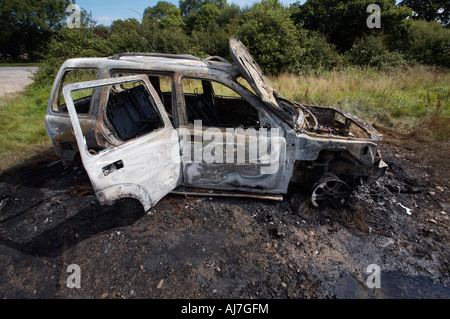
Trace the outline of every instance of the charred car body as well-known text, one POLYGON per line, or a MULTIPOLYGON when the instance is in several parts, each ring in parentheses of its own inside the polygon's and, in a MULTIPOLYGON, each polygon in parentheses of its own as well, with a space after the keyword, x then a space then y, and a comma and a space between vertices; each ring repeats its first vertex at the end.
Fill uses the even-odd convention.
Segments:
POLYGON ((384 174, 386 167, 377 149, 382 137, 376 130, 358 118, 329 107, 309 106, 286 100, 279 95, 264 75, 243 44, 238 39, 230 39, 230 49, 234 65, 219 57, 203 59, 188 55, 175 55, 148 53, 125 53, 106 58, 84 58, 67 60, 62 66, 53 84, 45 120, 48 135, 52 140, 57 154, 66 163, 80 157, 88 174, 99 201, 104 203, 125 197, 137 198, 147 211, 169 192, 194 193, 206 192, 208 196, 230 194, 278 199, 288 192, 289 185, 294 184, 311 189, 311 201, 316 207, 324 204, 343 205, 348 198, 350 192, 345 180, 361 178, 371 181, 384 174), (257 153, 264 144, 270 150, 253 161, 250 155, 256 146, 257 153), (212 156, 196 156, 207 153, 212 156))

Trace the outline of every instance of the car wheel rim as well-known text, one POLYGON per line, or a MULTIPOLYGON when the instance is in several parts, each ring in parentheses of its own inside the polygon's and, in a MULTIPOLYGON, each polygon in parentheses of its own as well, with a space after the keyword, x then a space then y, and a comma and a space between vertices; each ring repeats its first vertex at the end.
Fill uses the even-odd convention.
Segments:
POLYGON ((350 196, 350 190, 347 184, 335 176, 331 174, 320 179, 315 185, 312 192, 311 199, 311 203, 317 208, 330 206, 334 208, 340 208, 344 206, 348 201, 350 196))

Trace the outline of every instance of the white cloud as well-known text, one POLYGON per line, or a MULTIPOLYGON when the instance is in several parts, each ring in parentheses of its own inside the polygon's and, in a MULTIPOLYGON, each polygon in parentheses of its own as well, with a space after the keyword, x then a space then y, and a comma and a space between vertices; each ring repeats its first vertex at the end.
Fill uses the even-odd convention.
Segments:
POLYGON ((99 23, 99 24, 103 24, 107 25, 111 24, 114 20, 118 20, 119 18, 112 16, 98 16, 100 17, 96 17, 93 19, 99 23))

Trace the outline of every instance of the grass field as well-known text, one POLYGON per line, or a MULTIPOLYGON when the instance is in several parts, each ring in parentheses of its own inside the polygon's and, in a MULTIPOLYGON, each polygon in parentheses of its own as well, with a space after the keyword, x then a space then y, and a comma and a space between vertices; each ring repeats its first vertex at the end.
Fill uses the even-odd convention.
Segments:
MULTIPOLYGON (((288 74, 270 78, 274 86, 285 98, 312 105, 331 106, 356 115, 378 128, 382 132, 398 132, 405 135, 409 134, 419 138, 435 138, 447 143, 450 138, 450 73, 429 67, 417 66, 412 68, 399 68, 388 71, 380 71, 373 69, 351 69, 325 72, 315 75, 296 76, 288 74)), ((46 148, 51 148, 51 143, 46 134, 44 122, 50 86, 39 86, 33 85, 18 97, 0 99, 0 171, 12 166, 46 148)))
POLYGON ((428 67, 417 66, 413 68, 400 68, 384 72, 373 69, 353 69, 325 72, 318 75, 298 76, 284 75, 271 79, 274 86, 285 98, 309 105, 331 106, 353 114, 363 119, 381 130, 395 130, 402 134, 410 134, 423 135, 436 138, 442 141, 448 141, 450 137, 450 73, 428 67))
POLYGON ((19 163, 31 157, 44 148, 49 148, 52 144, 47 136, 44 123, 50 87, 41 87, 31 86, 19 96, 13 97, 4 97, 0 99, 0 172, 7 168, 19 163))

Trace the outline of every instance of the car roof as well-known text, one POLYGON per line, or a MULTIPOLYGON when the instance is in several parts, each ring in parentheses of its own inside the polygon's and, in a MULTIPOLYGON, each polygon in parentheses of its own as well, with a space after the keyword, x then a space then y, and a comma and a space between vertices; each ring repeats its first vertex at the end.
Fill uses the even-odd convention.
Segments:
POLYGON ((220 71, 230 74, 232 76, 238 76, 240 73, 237 67, 220 57, 211 57, 204 59, 189 55, 184 54, 180 55, 156 53, 123 53, 114 55, 110 57, 96 58, 76 58, 67 60, 62 67, 63 69, 78 68, 88 68, 130 70, 147 70, 158 71, 177 72, 193 76, 220 71))

